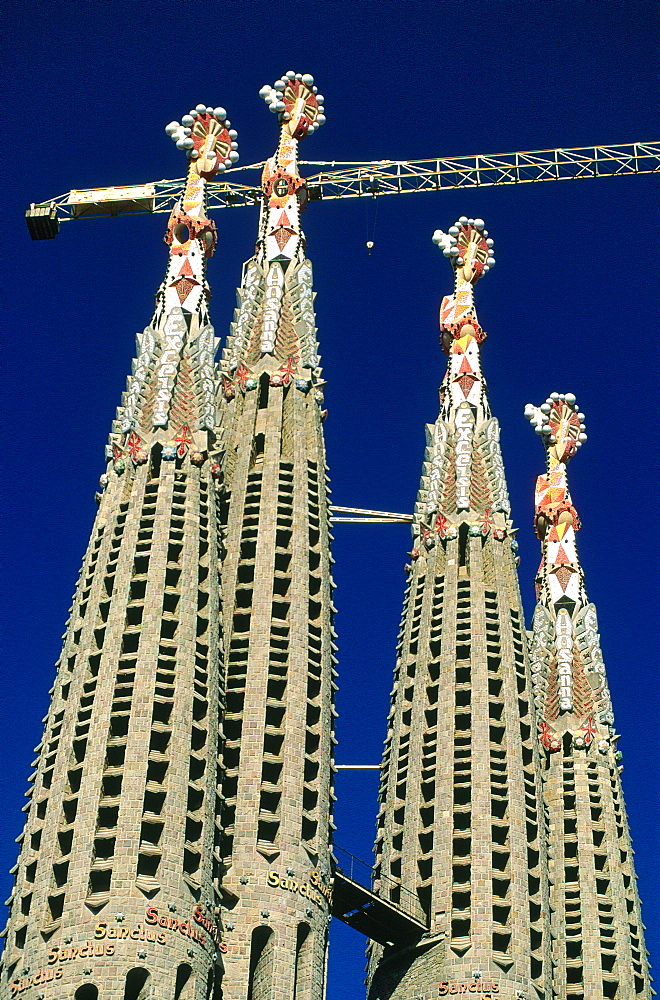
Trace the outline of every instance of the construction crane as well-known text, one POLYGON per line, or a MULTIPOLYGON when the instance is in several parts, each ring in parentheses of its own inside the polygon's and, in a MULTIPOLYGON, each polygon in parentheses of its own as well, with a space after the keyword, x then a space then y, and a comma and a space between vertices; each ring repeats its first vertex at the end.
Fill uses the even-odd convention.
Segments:
MULTIPOLYGON (((323 168, 305 179, 309 201, 316 201, 515 184, 607 177, 660 172, 660 142, 620 144, 423 160, 347 162, 301 161, 301 165, 323 168)), ((82 218, 142 213, 162 213, 171 211, 181 193, 185 179, 179 178, 138 185, 72 190, 41 203, 31 204, 25 215, 28 228, 33 240, 52 239, 58 234, 61 222, 82 218)), ((262 170, 264 162, 232 168, 208 184, 208 209, 215 209, 258 205, 263 197, 260 186, 233 180, 244 172, 262 170)))

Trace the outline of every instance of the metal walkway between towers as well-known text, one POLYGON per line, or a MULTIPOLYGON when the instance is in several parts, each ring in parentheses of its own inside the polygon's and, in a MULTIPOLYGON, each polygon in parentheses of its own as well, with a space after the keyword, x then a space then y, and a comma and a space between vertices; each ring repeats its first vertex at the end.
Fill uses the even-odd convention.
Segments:
POLYGON ((428 929, 416 894, 393 880, 381 876, 376 880, 373 868, 340 847, 333 846, 334 865, 333 882, 332 915, 376 942, 385 945, 419 939, 428 929), (384 889, 395 898, 397 902, 380 895, 374 887, 377 880, 380 892, 384 889))

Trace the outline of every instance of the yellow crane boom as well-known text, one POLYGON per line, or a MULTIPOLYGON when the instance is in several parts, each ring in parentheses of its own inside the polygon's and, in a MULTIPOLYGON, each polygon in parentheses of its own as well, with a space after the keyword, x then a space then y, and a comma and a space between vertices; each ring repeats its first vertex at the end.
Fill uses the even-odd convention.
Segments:
MULTIPOLYGON (((324 168, 306 178, 309 200, 326 200, 504 185, 580 179, 660 172, 660 142, 626 144, 404 161, 389 160, 356 162, 301 161, 301 165, 324 168)), ((58 234, 60 222, 79 218, 125 214, 170 212, 180 195, 184 178, 128 186, 73 190, 44 202, 32 204, 25 215, 32 239, 49 239, 58 234)), ((234 167, 209 184, 209 210, 259 204, 263 193, 258 185, 242 183, 236 178, 246 171, 260 170, 265 165, 261 162, 244 167, 234 167)))

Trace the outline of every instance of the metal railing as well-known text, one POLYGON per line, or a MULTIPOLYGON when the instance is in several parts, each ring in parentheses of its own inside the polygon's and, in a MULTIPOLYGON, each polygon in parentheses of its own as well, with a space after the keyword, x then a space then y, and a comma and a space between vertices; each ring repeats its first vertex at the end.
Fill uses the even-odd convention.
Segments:
POLYGON ((415 892, 403 886, 395 880, 383 875, 377 875, 374 868, 337 845, 332 845, 332 853, 335 861, 334 870, 348 879, 367 889, 375 895, 396 907, 418 922, 426 923, 427 918, 422 908, 415 892))

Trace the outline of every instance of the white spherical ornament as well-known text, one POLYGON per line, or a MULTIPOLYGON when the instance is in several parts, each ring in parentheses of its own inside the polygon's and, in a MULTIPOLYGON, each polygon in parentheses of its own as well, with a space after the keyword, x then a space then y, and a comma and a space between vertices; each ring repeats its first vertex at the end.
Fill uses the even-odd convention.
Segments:
POLYGON ((269 95, 272 89, 271 85, 264 85, 259 91, 259 96, 264 99, 269 95))
POLYGON ((489 248, 492 248, 494 245, 494 241, 490 238, 486 240, 486 243, 489 248))
POLYGON ((224 108, 220 107, 216 107, 213 113, 216 118, 220 121, 224 121, 226 118, 226 112, 224 108))
POLYGON ((195 159, 194 160, 198 159, 200 154, 197 150, 193 149, 190 154, 191 159, 195 159))
POLYGON ((204 114, 206 111, 206 105, 204 104, 199 104, 195 107, 195 111, 199 114, 204 114))
POLYGON ((279 80, 277 81, 276 81, 273 88, 274 90, 279 92, 284 91, 286 85, 284 81, 280 80, 279 80))
POLYGON ((485 224, 484 220, 478 218, 473 220, 473 224, 477 230, 483 230, 485 224))
POLYGON ((311 126, 312 130, 316 130, 320 127, 319 126, 318 122, 313 122, 311 126))
POLYGON ((490 268, 487 264, 483 268, 483 272, 484 274, 489 272, 490 268))
POLYGON ((581 412, 578 412, 577 416, 580 421, 584 421, 585 419, 585 414, 581 412))
POLYGON ((233 150, 231 151, 229 155, 229 160, 233 163, 237 162, 239 158, 239 155, 237 151, 233 150))
POLYGON ((191 114, 187 114, 182 117, 182 124, 185 126, 190 126, 194 123, 194 119, 191 114))
POLYGON ((306 85, 310 87, 314 84, 314 77, 310 74, 303 74, 302 77, 302 82, 306 85))
POLYGON ((321 114, 319 114, 316 119, 319 125, 325 123, 326 119, 325 115, 321 114))
POLYGON ((559 394, 556 392, 552 392, 554 393, 551 393, 549 398, 554 401, 560 400, 559 399, 559 394))
POLYGON ((300 73, 296 73, 294 77, 298 80, 302 80, 302 74, 300 73))
POLYGON ((448 231, 450 235, 456 236, 459 232, 459 228, 455 225, 454 225, 450 227, 448 231))
POLYGON ((579 442, 583 443, 587 441, 588 437, 586 433, 580 433, 578 439, 579 442))
POLYGON ((291 115, 287 112, 284 112, 282 116, 282 120, 286 122, 287 122, 291 119, 291 115))
POLYGON ((165 126, 165 130, 167 135, 172 136, 177 130, 180 126, 178 122, 174 121, 165 126))
POLYGON ((317 94, 317 100, 319 104, 323 104, 324 102, 324 96, 320 94, 317 94))
POLYGON ((542 414, 549 414, 551 410, 551 406, 547 403, 543 403, 539 408, 542 414))
POLYGON ((440 243, 444 234, 441 230, 435 230, 432 236, 432 242, 436 244, 436 245, 440 243))
POLYGON ((220 161, 218 161, 216 168, 219 172, 224 172, 226 168, 225 163, 220 161))
POLYGON ((185 149, 186 147, 185 142, 187 141, 183 138, 176 140, 176 147, 181 150, 185 149))
POLYGON ((535 429, 535 433, 540 436, 542 433, 542 427, 537 424, 534 429, 535 429))
POLYGON ((318 90, 319 89, 315 86, 312 87, 312 92, 315 94, 317 94, 318 90))
POLYGON ((192 131, 192 129, 188 127, 187 127, 183 129, 183 134, 186 136, 190 136, 192 131))
POLYGON ((450 255, 450 251, 448 248, 444 248, 442 252, 444 256, 449 257, 450 255))
POLYGON ((194 144, 192 139, 188 137, 186 137, 183 141, 184 148, 187 149, 192 149, 194 144))
POLYGON ((294 71, 290 70, 285 74, 287 78, 291 80, 295 79, 296 75, 294 71))
POLYGON ((466 225, 468 222, 468 218, 464 216, 462 216, 458 220, 461 225, 466 225))
POLYGON ((283 101, 277 101, 275 107, 278 112, 281 111, 285 110, 285 105, 283 101))
POLYGON ((487 263, 489 267, 490 267, 494 266, 496 262, 494 257, 488 257, 487 259, 487 263))
POLYGON ((532 419, 535 413, 535 408, 533 404, 526 404, 524 408, 524 416, 528 419, 532 419))
POLYGON ((234 141, 231 144, 231 149, 233 150, 237 150, 238 148, 238 143, 234 141))
POLYGON ((229 129, 228 133, 231 139, 233 140, 237 139, 238 135, 237 131, 234 129, 229 129))
POLYGON ((576 401, 576 396, 572 393, 566 393, 564 397, 566 402, 570 405, 574 405, 576 401))

